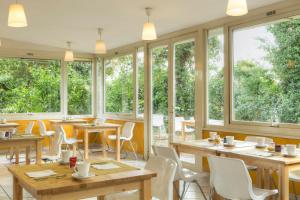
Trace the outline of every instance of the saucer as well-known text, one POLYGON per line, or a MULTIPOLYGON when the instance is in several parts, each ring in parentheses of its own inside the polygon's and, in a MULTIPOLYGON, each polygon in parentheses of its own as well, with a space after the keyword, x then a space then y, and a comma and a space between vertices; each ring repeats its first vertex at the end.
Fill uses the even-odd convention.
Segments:
POLYGON ((59 164, 62 165, 69 165, 69 162, 64 162, 63 160, 59 160, 59 164))
POLYGON ((77 180, 83 180, 88 179, 94 177, 95 177, 95 173, 89 172, 89 175, 85 177, 79 175, 78 172, 76 172, 72 174, 72 177, 77 180))
POLYGON ((222 145, 225 147, 235 147, 235 143, 231 144, 225 143, 222 145))
POLYGON ((294 158, 298 156, 297 154, 292 155, 284 153, 283 156, 289 158, 294 158))

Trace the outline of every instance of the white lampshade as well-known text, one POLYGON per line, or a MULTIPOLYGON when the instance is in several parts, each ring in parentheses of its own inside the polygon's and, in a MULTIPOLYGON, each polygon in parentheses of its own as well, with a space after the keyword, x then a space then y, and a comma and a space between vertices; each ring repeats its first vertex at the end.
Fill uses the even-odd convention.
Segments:
POLYGON ((228 0, 227 11, 227 15, 232 16, 240 16, 244 15, 248 13, 247 2, 246 0, 228 0))
POLYGON ((18 3, 14 3, 9 6, 8 24, 8 26, 13 27, 26 27, 28 25, 27 22, 26 16, 23 5, 18 3))
POLYGON ((142 36, 142 40, 156 40, 157 38, 156 30, 155 29, 155 25, 153 23, 148 22, 144 23, 144 24, 142 36))
POLYGON ((66 50, 65 52, 65 56, 64 61, 69 62, 70 62, 74 61, 74 57, 73 52, 72 50, 66 50))
POLYGON ((106 46, 104 41, 100 39, 101 40, 97 40, 96 42, 95 49, 95 53, 98 54, 106 54, 106 46))

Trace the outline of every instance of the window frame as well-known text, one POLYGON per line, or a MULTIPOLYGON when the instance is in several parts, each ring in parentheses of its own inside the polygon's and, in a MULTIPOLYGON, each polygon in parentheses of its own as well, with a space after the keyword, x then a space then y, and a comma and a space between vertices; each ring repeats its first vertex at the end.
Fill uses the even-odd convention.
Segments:
POLYGON ((0 113, 0 118, 4 118, 8 120, 27 120, 46 119, 50 119, 61 118, 64 116, 70 116, 74 118, 93 118, 96 112, 95 111, 95 97, 98 95, 94 92, 96 87, 95 84, 98 78, 95 74, 97 67, 95 61, 91 56, 87 56, 78 58, 75 57, 74 60, 83 60, 87 61, 88 60, 92 62, 92 100, 91 104, 92 108, 92 113, 87 115, 68 115, 68 110, 67 112, 68 106, 67 102, 68 100, 68 95, 67 86, 68 84, 67 79, 68 75, 67 66, 67 62, 64 61, 64 59, 58 56, 50 56, 46 53, 45 55, 36 57, 28 56, 23 57, 19 55, 18 56, 10 55, 0 55, 0 58, 11 58, 20 59, 24 58, 34 60, 56 60, 60 62, 60 74, 61 78, 60 85, 60 112, 53 112, 31 113, 0 113))

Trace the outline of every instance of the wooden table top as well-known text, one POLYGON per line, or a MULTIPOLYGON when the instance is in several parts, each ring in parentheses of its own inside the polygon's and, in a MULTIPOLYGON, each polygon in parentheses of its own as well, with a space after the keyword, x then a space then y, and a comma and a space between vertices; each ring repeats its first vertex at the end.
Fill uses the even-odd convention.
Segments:
POLYGON ((66 124, 71 123, 69 124, 76 123, 87 123, 87 120, 81 119, 65 119, 67 120, 63 119, 58 119, 54 120, 49 120, 50 123, 64 123, 66 124))
POLYGON ((255 147, 256 143, 252 142, 238 141, 237 139, 236 142, 237 147, 225 147, 221 144, 217 146, 205 139, 205 140, 182 141, 176 141, 170 144, 177 146, 188 147, 195 148, 203 151, 207 151, 219 154, 224 154, 232 156, 246 157, 259 160, 283 164, 285 165, 300 164, 300 149, 297 149, 298 155, 298 156, 293 158, 289 157, 285 157, 281 154, 277 154, 272 152, 269 152, 265 149, 259 149, 255 147), (273 154, 270 156, 267 154, 269 153, 273 154))
POLYGON ((119 183, 123 183, 137 181, 151 178, 156 176, 156 173, 148 170, 140 169, 130 166, 120 162, 114 161, 99 161, 96 163, 103 162, 112 162, 121 168, 106 170, 97 170, 91 167, 91 171, 95 173, 96 176, 86 180, 80 180, 82 181, 74 180, 72 177, 73 170, 67 165, 60 165, 56 163, 52 164, 35 165, 19 166, 9 166, 8 169, 13 175, 20 183, 24 187, 32 193, 36 195, 54 194, 70 192, 73 192, 77 190, 96 188, 112 185, 116 185, 119 183), (24 173, 44 170, 48 169, 52 170, 57 173, 57 175, 43 179, 34 179, 29 177, 24 173))
POLYGON ((4 123, 0 123, 0 128, 13 127, 17 127, 20 125, 17 123, 11 122, 8 122, 4 123))
POLYGON ((118 128, 122 126, 120 124, 106 123, 101 123, 96 125, 94 124, 76 124, 75 123, 74 128, 81 129, 99 129, 118 128))
POLYGON ((30 141, 41 140, 45 139, 43 137, 34 135, 30 136, 14 135, 16 136, 14 136, 11 138, 6 138, 4 139, 0 138, 0 143, 14 142, 17 141, 30 141))

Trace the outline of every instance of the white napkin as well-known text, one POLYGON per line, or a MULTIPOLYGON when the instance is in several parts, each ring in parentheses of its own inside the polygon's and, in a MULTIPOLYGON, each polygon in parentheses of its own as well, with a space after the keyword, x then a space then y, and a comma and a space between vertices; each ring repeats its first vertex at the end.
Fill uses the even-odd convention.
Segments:
POLYGON ((119 168, 121 167, 112 163, 108 163, 104 164, 95 164, 91 166, 98 170, 103 170, 114 169, 119 168))
POLYGON ((30 177, 33 178, 39 178, 48 177, 53 175, 57 175, 56 174, 54 171, 50 170, 44 170, 42 171, 30 172, 26 172, 25 174, 30 177))

